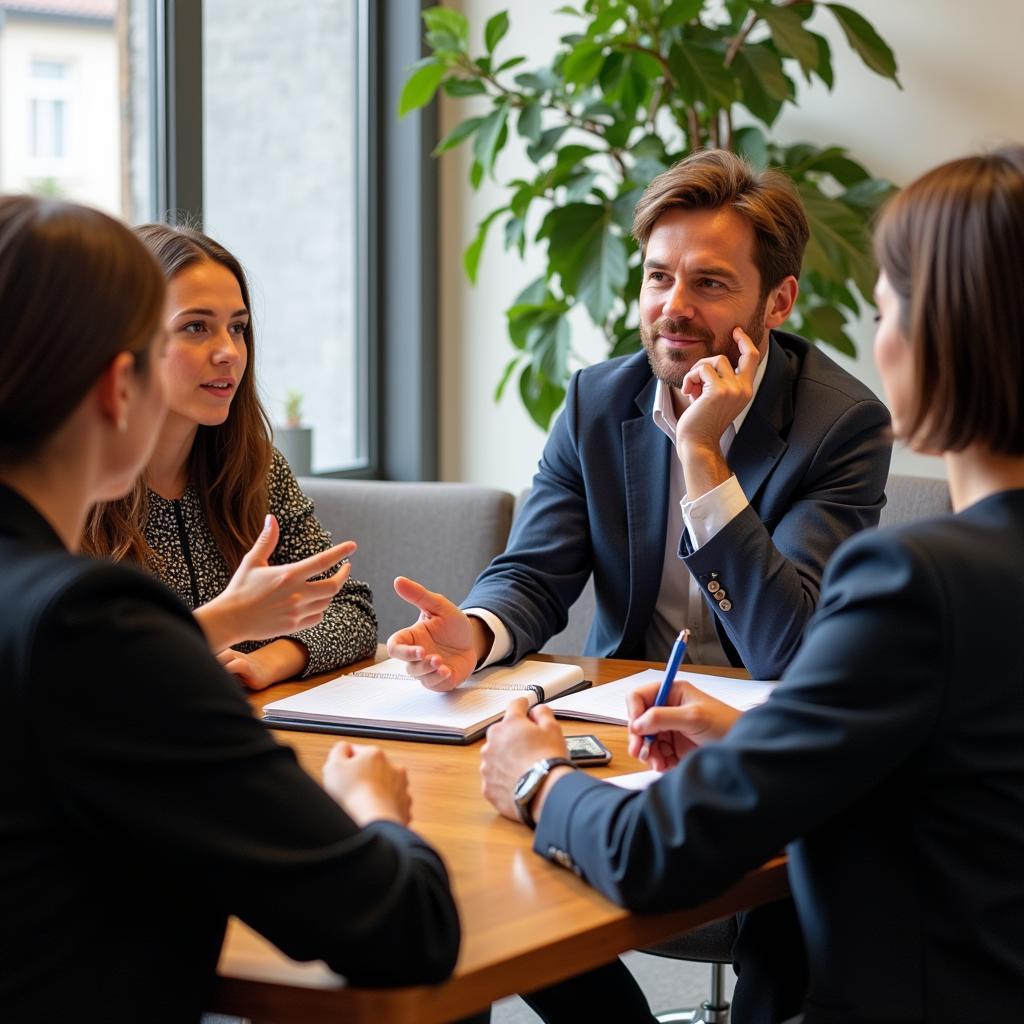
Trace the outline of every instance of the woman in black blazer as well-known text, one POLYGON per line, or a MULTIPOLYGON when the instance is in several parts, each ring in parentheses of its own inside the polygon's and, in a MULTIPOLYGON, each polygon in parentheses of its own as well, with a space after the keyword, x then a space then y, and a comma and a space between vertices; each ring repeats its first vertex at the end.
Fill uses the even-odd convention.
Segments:
MULTIPOLYGON (((796 659, 767 703, 733 721, 708 700, 677 683, 669 708, 653 708, 654 687, 634 697, 631 748, 638 754, 644 734, 656 734, 652 762, 665 773, 644 793, 627 792, 561 766, 548 773, 531 798, 538 853, 574 868, 610 898, 641 911, 669 910, 707 900, 788 843, 790 883, 805 935, 810 975, 804 1018, 809 1023, 1024 1021, 1024 308, 1024 148, 1009 148, 986 156, 954 161, 927 174, 895 197, 877 233, 879 322, 874 352, 892 414, 894 434, 919 451, 943 453, 955 514, 857 535, 840 548, 826 571, 820 604, 796 659)), ((515 817, 514 783, 541 759, 565 754, 560 731, 547 709, 515 709, 490 732, 483 756, 484 792, 504 815, 515 817)))
POLYGON ((55 1020, 195 1020, 208 1002, 227 917, 236 914, 295 959, 321 959, 356 983, 383 985, 440 981, 454 966, 459 940, 458 920, 442 862, 428 845, 408 829, 410 805, 406 776, 374 748, 338 743, 327 758, 322 790, 252 716, 233 679, 218 665, 192 615, 164 586, 138 570, 75 556, 90 506, 126 493, 149 456, 163 417, 164 276, 141 242, 118 221, 83 207, 22 196, 0 198, 0 678, 5 727, 0 762, 0 1017, 5 1022, 55 1020))

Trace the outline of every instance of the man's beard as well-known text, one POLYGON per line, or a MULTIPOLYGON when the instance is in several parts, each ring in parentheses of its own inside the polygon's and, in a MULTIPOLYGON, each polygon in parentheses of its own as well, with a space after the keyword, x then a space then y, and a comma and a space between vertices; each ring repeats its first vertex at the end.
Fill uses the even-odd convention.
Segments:
MULTIPOLYGON (((711 356, 724 355, 735 369, 739 360, 739 348, 732 336, 732 330, 725 338, 717 338, 713 331, 690 320, 661 317, 650 326, 640 323, 640 335, 653 373, 660 380, 673 387, 680 388, 686 375, 698 360, 711 356), (662 333, 681 335, 704 344, 697 346, 691 346, 686 352, 658 347, 656 342, 662 333)), ((766 296, 761 301, 743 329, 748 336, 759 348, 764 335, 764 314, 767 300, 766 296)))

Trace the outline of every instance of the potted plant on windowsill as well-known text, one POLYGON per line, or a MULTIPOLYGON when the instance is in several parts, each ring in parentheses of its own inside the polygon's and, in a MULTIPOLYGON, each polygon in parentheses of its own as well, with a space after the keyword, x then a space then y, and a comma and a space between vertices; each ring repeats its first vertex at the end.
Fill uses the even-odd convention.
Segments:
POLYGON ((312 427, 302 426, 302 393, 290 389, 286 395, 284 406, 285 416, 285 426, 274 429, 274 444, 287 460, 295 476, 309 476, 312 472, 311 464, 312 444, 312 427))

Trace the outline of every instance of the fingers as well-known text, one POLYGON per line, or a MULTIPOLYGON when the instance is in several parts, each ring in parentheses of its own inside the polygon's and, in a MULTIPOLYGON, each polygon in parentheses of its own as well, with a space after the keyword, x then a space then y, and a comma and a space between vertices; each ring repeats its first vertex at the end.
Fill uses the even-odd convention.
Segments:
POLYGON ((530 709, 529 701, 525 698, 516 698, 509 704, 502 721, 508 722, 526 718, 530 709))
POLYGON ((346 741, 337 741, 331 748, 327 757, 327 761, 346 760, 350 759, 353 755, 355 749, 352 744, 346 741))
POLYGON ((739 357, 737 369, 737 374, 752 386, 760 360, 760 353, 754 342, 741 327, 736 327, 733 332, 733 339, 739 348, 739 357))
POLYGON ((250 567, 268 564, 269 558, 276 546, 279 538, 279 527, 276 517, 272 514, 268 514, 265 518, 264 528, 250 549, 242 559, 242 563, 250 567))
POLYGON ((394 590, 399 597, 430 615, 441 615, 451 611, 454 607, 450 601, 442 595, 428 590, 417 582, 406 577, 399 576, 394 581, 394 590))
POLYGON ((320 575, 326 572, 343 559, 350 556, 357 548, 355 541, 345 541, 299 561, 290 564, 286 567, 289 575, 307 580, 311 577, 320 575))

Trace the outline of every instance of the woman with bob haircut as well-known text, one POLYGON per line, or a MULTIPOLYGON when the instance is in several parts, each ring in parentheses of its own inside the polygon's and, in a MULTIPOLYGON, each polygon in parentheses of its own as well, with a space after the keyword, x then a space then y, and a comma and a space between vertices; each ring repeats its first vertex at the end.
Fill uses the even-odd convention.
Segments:
POLYGON ((355 984, 400 985, 440 981, 454 966, 459 940, 458 920, 442 862, 423 840, 408 830, 410 800, 406 776, 376 748, 337 743, 327 756, 321 789, 254 717, 233 678, 217 663, 194 616, 162 583, 130 566, 77 556, 90 507, 122 498, 150 458, 164 418, 164 281, 160 268, 141 241, 115 219, 82 206, 24 196, 0 197, 0 576, 0 685, 6 733, 0 754, 0 949, 0 1020, 195 1020, 208 1003, 228 915, 238 915, 294 959, 323 959, 355 984))
POLYGON ((347 559, 333 577, 306 580, 331 569, 355 548, 351 543, 333 548, 282 454, 272 447, 270 424, 257 393, 251 304, 245 274, 235 256, 196 229, 151 224, 135 229, 162 267, 168 286, 166 375, 169 413, 146 471, 124 499, 97 507, 87 528, 86 549, 91 553, 135 562, 161 578, 196 614, 222 664, 250 688, 259 689, 284 678, 321 673, 372 655, 376 647, 376 619, 368 586, 350 578, 347 559))
MULTIPOLYGON (((651 762, 663 774, 643 793, 624 791, 563 767, 548 774, 529 808, 537 823, 535 850, 570 866, 611 899, 639 911, 667 911, 706 901, 787 845, 790 883, 807 946, 809 983, 802 1019, 809 1024, 874 1021, 941 1024, 972 1020, 1024 1020, 1024 647, 1021 643, 1024 572, 1024 147, 944 163, 914 182, 887 205, 876 233, 878 322, 874 353, 898 437, 920 452, 943 454, 954 513, 859 534, 842 545, 826 570, 820 603, 799 652, 766 704, 737 716, 690 687, 677 682, 668 707, 654 707, 656 685, 631 696, 631 753, 639 755, 645 735, 654 735, 651 762)), ((538 760, 565 754, 564 740, 549 710, 514 707, 489 733, 482 757, 485 794, 505 816, 517 817, 512 787, 538 760)))

